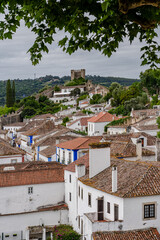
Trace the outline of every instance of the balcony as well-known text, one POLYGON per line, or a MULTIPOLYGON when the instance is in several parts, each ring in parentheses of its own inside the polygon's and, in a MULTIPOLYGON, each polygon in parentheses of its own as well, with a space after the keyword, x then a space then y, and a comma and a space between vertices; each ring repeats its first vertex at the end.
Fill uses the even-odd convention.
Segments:
POLYGON ((118 231, 123 230, 123 220, 113 221, 112 221, 108 219, 104 218, 104 220, 98 221, 98 215, 95 211, 94 213, 86 213, 84 214, 84 218, 85 222, 86 222, 91 226, 92 224, 92 232, 107 231, 118 231))

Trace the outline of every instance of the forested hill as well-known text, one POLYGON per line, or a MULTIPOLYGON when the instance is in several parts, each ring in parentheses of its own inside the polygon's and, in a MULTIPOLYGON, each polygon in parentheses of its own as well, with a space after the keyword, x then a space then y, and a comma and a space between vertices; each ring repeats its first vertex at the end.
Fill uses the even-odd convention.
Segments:
MULTIPOLYGON (((67 81, 70 80, 70 76, 65 76, 61 78, 57 76, 46 75, 48 76, 37 78, 39 79, 26 79, 22 80, 18 79, 14 79, 15 83, 16 95, 16 99, 21 99, 24 97, 26 97, 38 92, 40 89, 50 87, 56 85, 63 84, 67 81)), ((121 78, 117 77, 107 77, 95 76, 87 75, 86 78, 92 80, 93 83, 97 84, 99 83, 100 84, 108 87, 113 82, 117 82, 125 86, 130 86, 133 82, 140 81, 136 79, 121 78)), ((0 104, 1 106, 5 104, 6 86, 6 82, 8 81, 0 81, 0 104)))
POLYGON ((103 85, 107 87, 109 87, 110 86, 112 82, 117 82, 124 86, 129 86, 133 84, 133 83, 141 80, 137 79, 124 78, 118 77, 107 77, 95 76, 87 75, 86 78, 91 80, 94 82, 92 83, 99 84, 103 85))

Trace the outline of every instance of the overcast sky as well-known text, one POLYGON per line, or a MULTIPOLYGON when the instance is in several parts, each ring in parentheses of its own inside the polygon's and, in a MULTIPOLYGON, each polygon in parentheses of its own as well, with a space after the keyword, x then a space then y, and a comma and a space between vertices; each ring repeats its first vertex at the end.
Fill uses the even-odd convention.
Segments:
MULTIPOLYGON (((34 76, 39 77, 47 75, 59 76, 70 75, 70 69, 79 69, 86 68, 86 75, 93 75, 121 77, 135 78, 139 78, 140 72, 148 68, 146 67, 141 67, 140 64, 141 63, 140 58, 140 44, 137 39, 131 46, 127 40, 122 44, 120 46, 119 50, 110 57, 104 56, 98 51, 78 51, 71 55, 64 53, 58 46, 56 42, 51 45, 50 50, 48 54, 43 54, 43 57, 40 63, 36 66, 32 66, 29 53, 26 52, 32 45, 34 41, 34 36, 31 31, 26 28, 22 26, 13 37, 13 40, 0 40, 0 80, 14 79, 19 78, 19 79, 34 78, 34 76)), ((56 40, 60 39, 63 33, 59 33, 56 37, 56 40)))

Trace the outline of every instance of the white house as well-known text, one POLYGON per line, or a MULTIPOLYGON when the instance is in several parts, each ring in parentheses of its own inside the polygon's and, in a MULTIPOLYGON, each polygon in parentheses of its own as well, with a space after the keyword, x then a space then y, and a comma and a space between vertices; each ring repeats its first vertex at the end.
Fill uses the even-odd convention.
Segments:
POLYGON ((84 92, 85 90, 85 85, 79 85, 75 86, 65 86, 61 87, 60 91, 56 92, 54 92, 53 97, 49 99, 51 100, 58 103, 58 102, 65 101, 65 100, 68 101, 74 100, 74 97, 69 95, 71 94, 71 90, 72 92, 75 88, 79 88, 80 90, 80 92, 84 92))
POLYGON ((12 140, 16 138, 17 138, 17 131, 19 130, 27 124, 23 122, 15 122, 17 123, 7 124, 9 125, 4 125, 3 128, 6 132, 7 130, 7 134, 8 138, 12 139, 12 140))
POLYGON ((33 162, 31 163, 16 164, 8 166, 6 165, 0 166, 0 210, 1 214, 0 221, 0 239, 7 239, 11 240, 16 239, 26 239, 26 231, 29 226, 35 226, 64 224, 68 224, 68 208, 64 201, 64 166, 55 162, 51 163, 33 162))
MULTIPOLYGON (((137 238, 138 239, 160 239, 160 204, 160 163, 158 162, 152 164, 150 163, 130 161, 114 159, 110 159, 110 143, 103 143, 101 144, 93 144, 89 150, 89 154, 81 158, 67 166, 65 172, 65 198, 69 208, 69 221, 73 226, 75 230, 82 234, 84 240, 90 240, 94 239, 102 240, 104 239, 113 240, 113 232, 117 232, 121 231, 121 236, 125 235, 128 231, 132 235, 131 239, 136 239, 137 230, 140 231, 143 237, 145 232, 150 228, 156 228, 157 238, 150 234, 148 238, 137 238), (103 235, 108 233, 109 238, 103 238, 103 235), (99 235, 98 234, 102 234, 99 239, 94 237, 99 235)), ((116 238, 120 240, 124 238, 116 238)))
POLYGON ((10 146, 10 144, 3 139, 0 139, 0 165, 3 164, 17 163, 24 162, 25 154, 25 152, 17 148, 10 146))
POLYGON ((113 135, 125 133, 130 132, 131 128, 130 126, 124 125, 117 125, 113 126, 109 126, 107 129, 107 133, 113 135))
POLYGON ((119 118, 107 112, 101 112, 97 114, 88 120, 88 135, 91 136, 99 136, 103 134, 104 132, 104 128, 106 125, 114 120, 118 120, 119 118))
POLYGON ((40 139, 40 136, 48 133, 49 132, 54 130, 55 128, 55 123, 54 125, 53 121, 47 121, 45 122, 44 122, 38 126, 34 127, 27 131, 23 133, 21 133, 21 141, 20 148, 26 151, 27 160, 32 161, 34 158, 35 160, 34 152, 32 151, 32 147, 35 142, 36 138, 39 137, 40 139))
POLYGON ((0 138, 5 139, 6 139, 7 134, 7 130, 2 130, 1 128, 0 133, 0 138))
POLYGON ((133 132, 144 132, 153 136, 157 136, 157 134, 160 130, 158 127, 159 126, 155 124, 153 125, 143 125, 145 126, 139 125, 141 126, 136 125, 132 126, 131 129, 133 132))
POLYGON ((85 117, 83 118, 77 119, 71 122, 69 122, 65 125, 70 129, 72 129, 78 131, 82 131, 87 133, 88 131, 88 120, 92 117, 85 117))
POLYGON ((94 143, 96 143, 100 141, 101 139, 101 137, 80 137, 72 140, 61 143, 56 145, 56 161, 57 161, 64 164, 68 164, 75 161, 82 156, 85 155, 89 148, 89 144, 94 143))
POLYGON ((90 106, 86 107, 86 110, 89 110, 95 113, 102 112, 104 109, 104 105, 102 104, 91 104, 93 105, 88 105, 90 106))
POLYGON ((5 125, 4 124, 3 129, 9 131, 9 132, 12 131, 13 133, 25 126, 26 123, 24 122, 16 122, 11 124, 5 125))

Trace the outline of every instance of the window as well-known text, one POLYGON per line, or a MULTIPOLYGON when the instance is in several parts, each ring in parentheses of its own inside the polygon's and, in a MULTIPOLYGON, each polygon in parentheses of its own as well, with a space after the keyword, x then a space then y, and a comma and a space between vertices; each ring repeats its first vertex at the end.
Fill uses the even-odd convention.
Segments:
POLYGON ((88 206, 92 207, 91 206, 91 195, 92 194, 88 193, 88 206))
POLYGON ((81 218, 81 234, 83 234, 83 220, 81 218))
POLYGON ((69 192, 69 201, 71 201, 71 192, 69 192))
POLYGON ((65 151, 63 151, 63 160, 65 160, 65 151))
POLYGON ((83 201, 83 188, 81 188, 81 198, 83 201))
POLYGON ((71 152, 69 152, 69 163, 71 163, 71 152))
POLYGON ((33 194, 33 187, 28 187, 28 194, 33 194))
POLYGON ((78 194, 80 198, 80 187, 79 185, 78 194))
POLYGON ((11 159, 11 162, 12 164, 17 163, 17 159, 11 159))
POLYGON ((144 219, 151 218, 155 218, 155 204, 145 204, 144 207, 144 219))
POLYGON ((69 181, 71 184, 71 173, 69 176, 69 181))
POLYGON ((107 213, 111 214, 110 213, 110 202, 107 202, 107 213))
POLYGON ((80 216, 78 216, 78 227, 80 230, 80 216))

